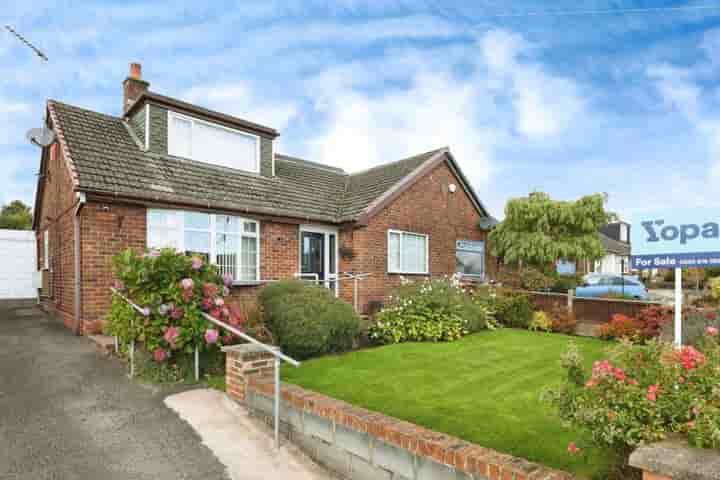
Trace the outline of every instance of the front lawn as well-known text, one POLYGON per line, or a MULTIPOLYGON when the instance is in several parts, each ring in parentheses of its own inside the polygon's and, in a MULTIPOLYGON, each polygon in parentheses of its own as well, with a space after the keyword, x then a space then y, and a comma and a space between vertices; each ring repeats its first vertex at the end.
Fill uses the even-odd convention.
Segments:
POLYGON ((588 365, 602 356, 607 343, 594 339, 509 329, 477 333, 452 343, 410 343, 387 346, 307 361, 299 368, 283 368, 283 380, 348 402, 470 441, 476 444, 588 477, 603 470, 608 461, 598 452, 588 457, 570 455, 567 451, 568 442, 580 439, 577 433, 563 429, 558 418, 539 398, 544 386, 559 382, 563 373, 558 361, 570 340, 577 343, 588 365))

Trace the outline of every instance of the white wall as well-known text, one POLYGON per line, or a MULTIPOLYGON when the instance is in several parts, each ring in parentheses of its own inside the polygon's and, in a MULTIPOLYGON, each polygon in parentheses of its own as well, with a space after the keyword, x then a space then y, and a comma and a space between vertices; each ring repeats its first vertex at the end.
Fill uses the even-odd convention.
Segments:
POLYGON ((32 231, 0 230, 0 299, 9 299, 32 298, 37 297, 37 290, 34 285, 34 277, 37 269, 36 256, 35 233, 32 231))
POLYGON ((630 263, 629 257, 625 257, 614 254, 608 254, 599 261, 595 262, 595 266, 594 271, 598 273, 618 274, 624 273, 629 273, 630 263), (625 272, 622 269, 622 259, 625 258, 625 272))

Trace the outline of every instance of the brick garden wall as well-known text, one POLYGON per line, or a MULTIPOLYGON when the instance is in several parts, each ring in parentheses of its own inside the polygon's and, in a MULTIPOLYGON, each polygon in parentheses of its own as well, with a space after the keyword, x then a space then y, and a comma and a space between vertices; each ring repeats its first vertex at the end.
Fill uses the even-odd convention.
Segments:
MULTIPOLYGON (((355 259, 341 259, 340 270, 373 274, 360 284, 360 309, 365 312, 369 301, 384 301, 399 284, 401 275, 388 273, 387 233, 388 228, 429 235, 429 276, 438 277, 454 274, 456 269, 455 258, 456 240, 486 240, 487 233, 479 229, 480 216, 465 191, 458 186, 462 184, 446 164, 442 163, 419 180, 382 211, 371 219, 368 226, 355 229, 346 229, 341 233, 340 246, 353 248, 355 259), (455 193, 449 193, 447 186, 452 183, 459 187, 455 193)), ((488 253, 486 245, 486 277, 493 277, 495 262, 488 253)), ((348 281, 342 290, 342 297, 349 302, 352 298, 352 284, 348 281)), ((424 278, 421 276, 406 276, 410 278, 424 278)))
MULTIPOLYGON (((315 460, 345 478, 352 480, 389 480, 393 479, 416 480, 455 480, 462 478, 469 480, 568 480, 573 478, 570 474, 551 469, 406 422, 371 411, 289 384, 281 384, 280 430, 315 460)), ((229 396, 247 407, 252 412, 272 424, 274 391, 272 355, 249 345, 226 347, 226 383, 229 396)))

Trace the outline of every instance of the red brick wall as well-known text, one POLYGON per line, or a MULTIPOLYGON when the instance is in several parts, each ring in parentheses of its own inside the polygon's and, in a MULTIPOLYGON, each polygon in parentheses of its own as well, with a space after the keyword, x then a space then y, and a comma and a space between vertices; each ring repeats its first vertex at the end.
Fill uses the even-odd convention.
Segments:
MULTIPOLYGON (((342 232, 340 246, 351 247, 355 254, 354 260, 341 259, 341 271, 352 271, 373 274, 361 283, 359 299, 361 310, 366 312, 368 301, 385 301, 399 283, 401 275, 388 273, 387 231, 393 229, 429 235, 429 270, 431 278, 455 274, 455 256, 456 240, 486 240, 487 232, 479 230, 480 215, 463 189, 459 187, 455 193, 449 193, 448 185, 452 183, 460 186, 461 182, 450 169, 444 162, 425 175, 370 221, 368 226, 342 232)), ((346 284, 342 290, 342 297, 348 301, 352 300, 352 284, 346 284)), ((486 255, 486 275, 492 275, 495 260, 486 255)), ((409 278, 426 278, 418 275, 405 276, 409 278)))
POLYGON ((83 332, 88 333, 99 332, 102 328, 102 322, 109 309, 110 303, 110 295, 109 288, 112 284, 112 256, 131 247, 140 252, 144 250, 146 243, 146 209, 141 206, 124 205, 116 203, 106 203, 88 202, 83 209, 81 215, 81 267, 82 297, 81 301, 83 326, 83 332))
POLYGON ((41 180, 43 190, 36 213, 38 220, 36 235, 39 270, 44 267, 44 233, 47 229, 49 236, 49 283, 50 287, 49 298, 42 300, 45 307, 57 313, 68 328, 72 327, 74 323, 74 229, 73 220, 76 197, 72 189, 72 180, 60 148, 54 143, 50 148, 46 169, 41 180))

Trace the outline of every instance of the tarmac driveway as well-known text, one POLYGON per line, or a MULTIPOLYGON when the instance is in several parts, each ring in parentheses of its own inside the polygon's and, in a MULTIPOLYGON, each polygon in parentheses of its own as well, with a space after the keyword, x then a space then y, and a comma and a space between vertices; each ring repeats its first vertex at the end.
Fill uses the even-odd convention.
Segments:
POLYGON ((202 443, 192 428, 164 405, 163 399, 169 393, 132 383, 124 377, 124 366, 118 360, 105 360, 99 357, 87 339, 74 336, 58 323, 49 320, 34 308, 18 308, 0 301, 0 479, 106 480, 135 479, 227 479, 225 468, 202 443))

